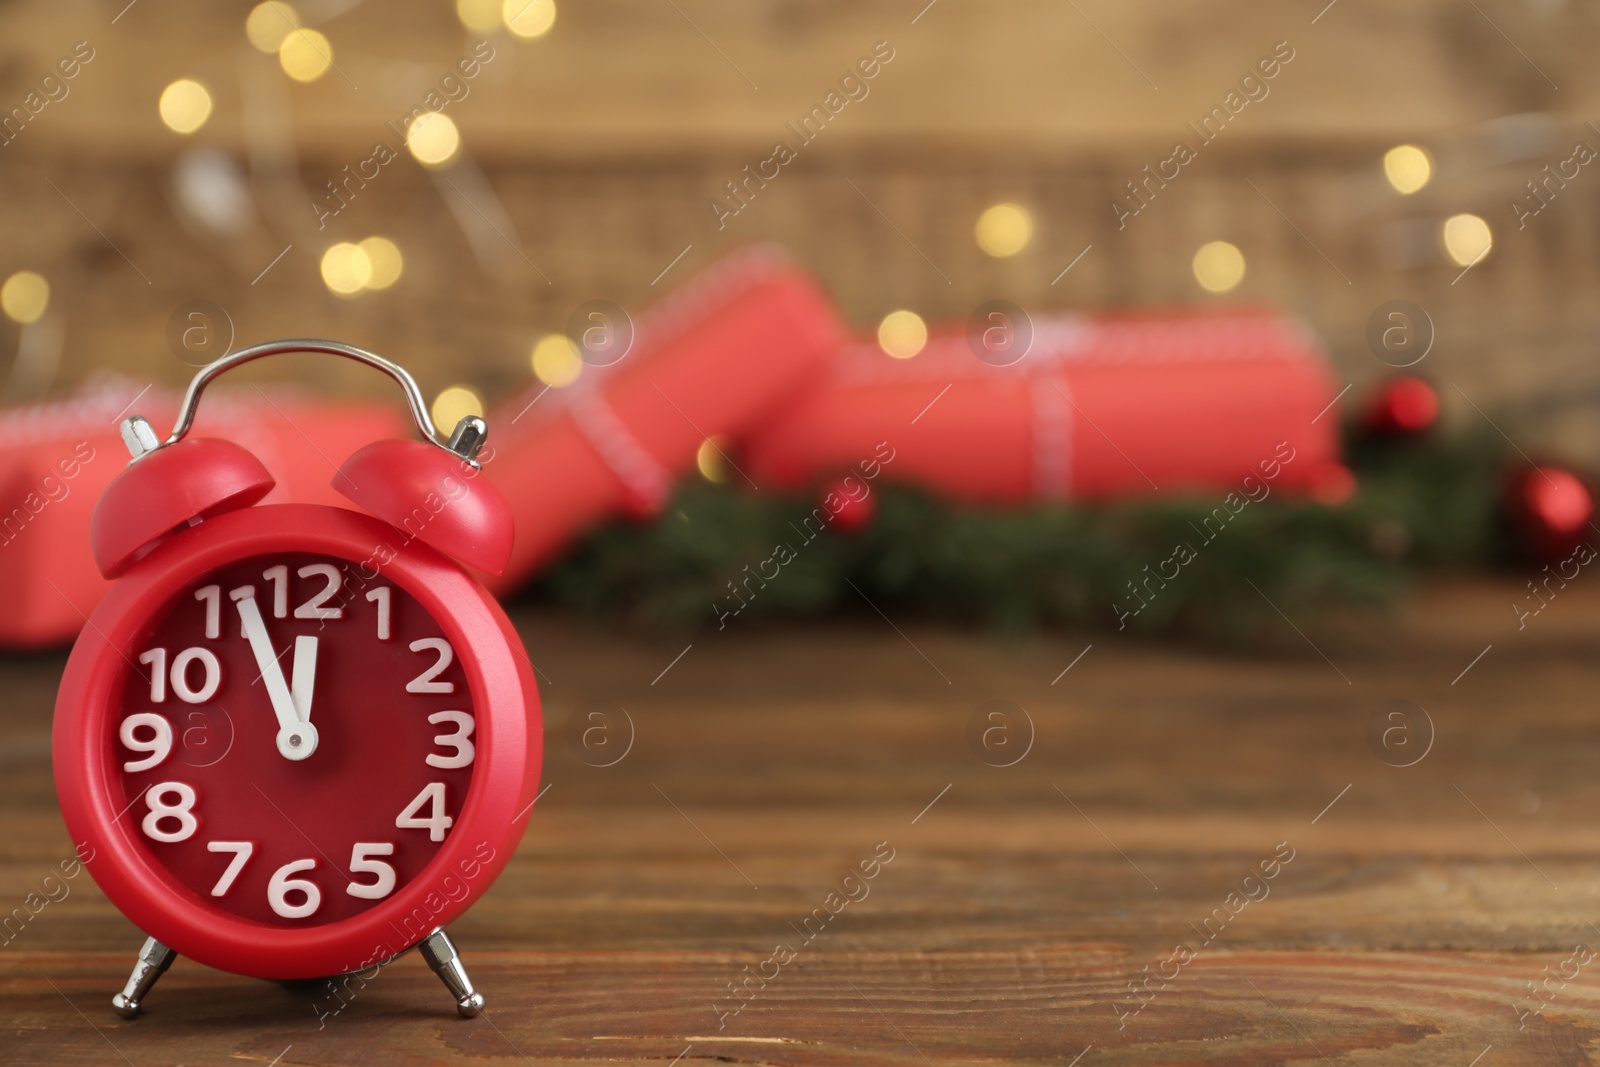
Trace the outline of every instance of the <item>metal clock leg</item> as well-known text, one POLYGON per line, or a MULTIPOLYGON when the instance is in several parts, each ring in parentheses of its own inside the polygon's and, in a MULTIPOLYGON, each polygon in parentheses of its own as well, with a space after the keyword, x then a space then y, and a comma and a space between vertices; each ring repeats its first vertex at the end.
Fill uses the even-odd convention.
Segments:
POLYGON ((440 978, 456 1001, 459 1014, 465 1018, 476 1017, 484 1007, 485 1001, 482 995, 476 991, 453 943, 444 930, 440 928, 435 930, 418 944, 419 951, 432 969, 440 978))
POLYGON ((112 1003, 114 1009, 122 1018, 133 1019, 140 1014, 143 999, 177 956, 175 952, 153 938, 147 938, 140 952, 139 957, 122 992, 113 996, 112 1003))

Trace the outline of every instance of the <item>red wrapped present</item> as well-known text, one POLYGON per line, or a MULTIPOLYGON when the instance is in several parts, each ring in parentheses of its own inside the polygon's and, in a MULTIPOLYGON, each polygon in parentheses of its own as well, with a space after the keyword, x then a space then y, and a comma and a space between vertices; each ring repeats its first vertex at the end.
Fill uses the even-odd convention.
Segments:
POLYGON ((483 576, 492 590, 503 591, 522 582, 581 531, 610 516, 654 514, 665 502, 676 477, 694 464, 697 451, 709 437, 739 438, 775 415, 797 388, 815 377, 845 336, 828 299, 811 279, 775 250, 755 247, 730 255, 635 321, 632 348, 613 364, 585 366, 576 381, 562 388, 535 385, 491 414, 487 474, 511 503, 517 528, 511 562, 502 576, 483 576))
MULTIPOLYGON (((117 421, 131 413, 143 414, 163 435, 175 416, 178 396, 124 379, 102 378, 65 400, 0 411, 0 598, 8 607, 0 616, 0 647, 44 647, 71 640, 109 586, 96 567, 88 544, 90 516, 103 489, 123 469, 128 457, 117 431, 117 421)), ((329 485, 340 461, 371 440, 405 434, 406 426, 397 410, 372 404, 313 401, 294 391, 268 388, 208 392, 194 431, 196 435, 226 437, 256 454, 278 482, 267 500, 348 505, 329 485)))
POLYGON ((872 341, 857 341, 840 350, 823 382, 767 424, 745 452, 746 471, 759 483, 795 488, 827 479, 872 456, 886 442, 896 458, 883 468, 887 477, 916 482, 960 502, 1013 505, 1035 500, 1108 499, 1156 493, 1223 493, 1238 489, 1243 476, 1271 469, 1275 488, 1308 490, 1323 483, 1339 458, 1338 418, 1326 412, 1335 397, 1332 378, 1316 342, 1301 323, 1271 310, 1234 309, 1225 311, 1139 315, 1049 315, 1031 320, 1031 343, 1018 332, 1009 351, 990 351, 966 330, 936 330, 923 351, 908 359, 894 359, 872 341))

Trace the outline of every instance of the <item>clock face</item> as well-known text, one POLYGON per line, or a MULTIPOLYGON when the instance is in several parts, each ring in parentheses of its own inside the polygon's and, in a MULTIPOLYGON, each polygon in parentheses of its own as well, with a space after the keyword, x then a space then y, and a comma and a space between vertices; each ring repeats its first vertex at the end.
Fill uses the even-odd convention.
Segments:
POLYGON ((417 877, 445 840, 468 795, 475 761, 474 705, 461 664, 438 623, 404 589, 345 560, 314 553, 258 555, 213 571, 184 586, 147 625, 105 736, 114 806, 128 831, 159 867, 208 906, 241 918, 284 927, 306 927, 345 920, 374 906, 417 877))

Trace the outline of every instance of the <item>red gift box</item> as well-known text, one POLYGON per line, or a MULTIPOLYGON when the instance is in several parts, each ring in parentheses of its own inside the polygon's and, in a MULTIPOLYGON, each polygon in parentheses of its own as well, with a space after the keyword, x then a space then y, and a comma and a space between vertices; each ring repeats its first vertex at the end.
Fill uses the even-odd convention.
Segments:
POLYGON ((710 437, 740 438, 775 413, 797 387, 815 377, 845 336, 830 303, 814 282, 775 250, 756 247, 727 257, 635 321, 633 347, 617 363, 585 367, 575 382, 563 388, 535 386, 499 408, 489 420, 491 456, 483 469, 510 501, 517 529, 512 558, 503 576, 484 576, 491 589, 501 592, 522 582, 581 531, 610 516, 652 514, 664 504, 676 477, 694 464, 699 447, 710 437))
MULTIPOLYGON (((71 640, 111 584, 101 577, 90 552, 89 519, 101 492, 124 467, 129 457, 116 429, 119 418, 140 413, 164 436, 176 413, 178 397, 166 391, 144 388, 126 379, 103 378, 65 400, 16 408, 0 413, 0 597, 8 607, 0 616, 0 647, 45 647, 71 640)), ((227 438, 256 454, 278 482, 266 500, 349 505, 329 484, 339 464, 356 449, 374 439, 403 435, 408 429, 397 411, 382 405, 314 401, 287 389, 208 390, 193 434, 227 438)))
POLYGON ((1324 414, 1334 397, 1333 381, 1317 343, 1299 322, 1269 310, 1236 309, 1220 312, 1097 316, 1066 314, 1035 317, 1026 354, 1007 366, 957 328, 936 331, 922 351, 910 359, 893 359, 874 342, 858 341, 841 349, 821 385, 780 414, 748 445, 745 468, 755 481, 794 489, 848 470, 886 442, 896 457, 882 468, 888 478, 916 482, 957 501, 1011 505, 1042 499, 1108 499, 1156 493, 1218 493, 1237 489, 1241 478, 1271 463, 1277 488, 1312 489, 1326 479, 1339 457, 1338 419, 1324 414))

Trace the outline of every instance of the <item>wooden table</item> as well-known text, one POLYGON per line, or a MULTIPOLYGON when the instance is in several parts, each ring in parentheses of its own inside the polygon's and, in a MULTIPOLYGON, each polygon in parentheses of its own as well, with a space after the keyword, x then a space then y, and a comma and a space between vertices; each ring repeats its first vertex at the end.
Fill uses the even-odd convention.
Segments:
MULTIPOLYGON (((150 996, 146 1017, 125 1023, 109 1010, 142 938, 82 876, 0 950, 0 1062, 58 1064, 680 1063, 871 1064, 1014 1062, 1064 1064, 1589 1064, 1600 1042, 1600 908, 1597 692, 1600 588, 1576 583, 1519 633, 1511 608, 1519 581, 1429 590, 1402 617, 1334 638, 1302 618, 1320 653, 1284 623, 1282 648, 1245 655, 1065 634, 1010 640, 877 619, 811 629, 707 632, 679 641, 635 639, 528 612, 519 619, 545 684, 549 786, 509 871, 452 931, 490 1008, 479 1021, 457 1019, 439 983, 413 953, 338 1001, 319 983, 297 988, 224 975, 180 959, 150 996), (625 707, 635 728, 632 749, 615 765, 571 742, 565 723, 581 705, 600 699, 625 707), (973 710, 995 698, 1024 708, 1036 729, 1033 746, 1013 767, 988 766, 1016 757, 1025 728, 969 746, 973 710), (1425 727, 1369 745, 1369 718, 1391 698, 1426 707, 1437 735, 1419 764, 1425 727), (869 882, 844 880, 876 848, 894 857, 869 882), (728 985, 760 970, 739 1013, 728 985), (848 891, 861 898, 811 926, 848 891), (783 967, 768 961, 780 942, 795 952, 783 967)), ((0 914, 19 905, 71 848, 54 803, 47 751, 50 707, 62 657, 5 659, 0 747, 0 914)))

